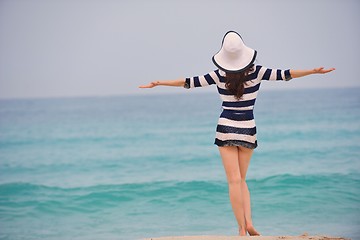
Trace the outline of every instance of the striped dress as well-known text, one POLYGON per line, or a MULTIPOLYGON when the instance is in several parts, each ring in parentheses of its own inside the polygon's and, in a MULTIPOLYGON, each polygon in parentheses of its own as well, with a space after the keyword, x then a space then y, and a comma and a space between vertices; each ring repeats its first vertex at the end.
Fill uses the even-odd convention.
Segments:
POLYGON ((259 88, 262 80, 283 80, 287 81, 291 79, 290 70, 269 69, 259 65, 255 65, 249 73, 248 78, 244 87, 244 93, 240 100, 236 99, 235 96, 228 91, 225 86, 225 73, 219 69, 202 76, 197 76, 186 79, 184 87, 189 88, 203 87, 206 86, 216 84, 218 91, 223 102, 222 107, 223 110, 218 121, 216 132, 215 144, 219 146, 242 146, 253 149, 257 147, 256 131, 256 127, 253 112, 254 106, 259 88))

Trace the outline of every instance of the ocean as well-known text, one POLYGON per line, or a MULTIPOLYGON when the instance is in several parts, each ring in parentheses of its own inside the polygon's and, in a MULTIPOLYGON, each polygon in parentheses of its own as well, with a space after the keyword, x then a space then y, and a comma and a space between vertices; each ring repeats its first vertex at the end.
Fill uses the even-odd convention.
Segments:
MULTIPOLYGON (((182 94, 151 94, 151 90, 144 90, 143 94, 126 96, 0 100, 0 239, 79 239, 139 239, 164 236, 191 235, 237 235, 237 225, 229 202, 226 178, 217 147, 213 144, 215 135, 216 124, 221 111, 221 102, 216 92, 186 91, 182 94)), ((360 239, 360 88, 338 89, 285 90, 279 91, 260 91, 254 111, 257 126, 259 147, 255 151, 248 170, 247 181, 250 188, 254 225, 262 235, 299 235, 305 232, 311 235, 320 234, 360 239)))

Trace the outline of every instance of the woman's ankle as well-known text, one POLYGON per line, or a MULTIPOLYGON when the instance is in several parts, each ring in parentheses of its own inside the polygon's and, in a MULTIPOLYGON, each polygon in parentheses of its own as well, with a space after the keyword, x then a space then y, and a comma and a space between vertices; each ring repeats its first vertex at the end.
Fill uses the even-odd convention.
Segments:
POLYGON ((251 223, 246 222, 246 229, 253 228, 254 228, 254 227, 251 221, 251 223))
POLYGON ((260 233, 258 232, 257 231, 254 227, 253 225, 248 225, 247 224, 246 229, 250 236, 260 236, 260 233))
POLYGON ((239 235, 242 236, 246 236, 247 234, 247 232, 245 228, 243 228, 239 227, 239 235))

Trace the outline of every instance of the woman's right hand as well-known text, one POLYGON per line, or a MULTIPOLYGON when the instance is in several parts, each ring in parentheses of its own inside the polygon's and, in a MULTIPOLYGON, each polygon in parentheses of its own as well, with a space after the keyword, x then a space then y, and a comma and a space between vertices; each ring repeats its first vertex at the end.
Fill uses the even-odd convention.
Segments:
POLYGON ((323 74, 328 73, 335 70, 335 68, 324 69, 324 67, 318 67, 320 68, 315 68, 313 69, 314 73, 323 74))
POLYGON ((291 77, 293 78, 297 78, 302 77, 313 74, 325 74, 331 72, 335 70, 335 68, 324 69, 324 67, 318 67, 320 68, 316 68, 309 70, 295 70, 291 69, 290 72, 291 77))

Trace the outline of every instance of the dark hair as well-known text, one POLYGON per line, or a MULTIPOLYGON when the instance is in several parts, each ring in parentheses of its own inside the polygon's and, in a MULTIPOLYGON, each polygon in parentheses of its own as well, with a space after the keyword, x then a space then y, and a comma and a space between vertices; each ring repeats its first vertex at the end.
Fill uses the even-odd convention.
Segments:
POLYGON ((251 66, 247 68, 240 72, 234 73, 230 72, 226 72, 226 80, 225 87, 234 95, 236 99, 240 99, 242 96, 244 92, 244 85, 246 85, 246 81, 248 80, 248 76, 249 72, 253 70, 253 65, 251 65, 251 66))

